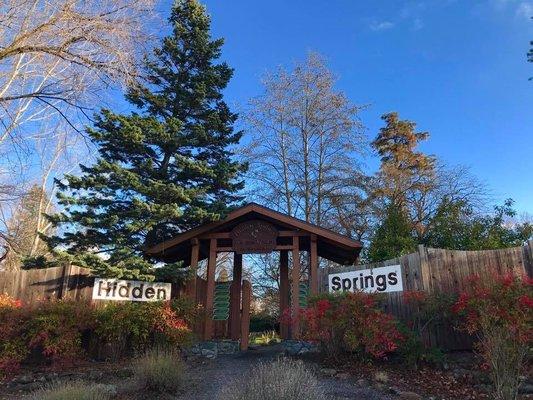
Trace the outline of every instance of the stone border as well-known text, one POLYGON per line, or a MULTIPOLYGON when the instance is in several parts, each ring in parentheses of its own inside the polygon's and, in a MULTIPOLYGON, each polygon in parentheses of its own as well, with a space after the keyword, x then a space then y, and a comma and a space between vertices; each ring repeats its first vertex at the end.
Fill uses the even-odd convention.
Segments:
POLYGON ((200 342, 187 349, 186 352, 191 355, 200 356, 210 359, 215 359, 218 355, 231 354, 235 354, 240 352, 240 342, 232 340, 220 340, 218 341, 208 341, 200 342))

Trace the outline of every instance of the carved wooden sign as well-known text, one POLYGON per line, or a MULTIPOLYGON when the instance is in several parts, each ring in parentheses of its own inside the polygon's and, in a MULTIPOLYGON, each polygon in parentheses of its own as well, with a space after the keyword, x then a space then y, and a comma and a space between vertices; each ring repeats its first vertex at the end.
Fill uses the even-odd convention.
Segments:
POLYGON ((236 253, 243 254, 268 253, 274 250, 276 246, 276 242, 278 235, 277 229, 271 224, 267 222, 258 220, 252 220, 237 225, 231 232, 231 237, 233 241, 233 249, 236 253))

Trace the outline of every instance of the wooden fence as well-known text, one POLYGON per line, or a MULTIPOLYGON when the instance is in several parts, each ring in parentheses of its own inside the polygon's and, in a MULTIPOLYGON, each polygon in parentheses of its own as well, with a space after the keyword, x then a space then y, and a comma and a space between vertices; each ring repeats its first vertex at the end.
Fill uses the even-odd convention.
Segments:
MULTIPOLYGON (((490 277, 496 274, 511 272, 533 276, 533 240, 524 246, 506 249, 479 251, 459 251, 419 247, 417 252, 393 259, 373 264, 345 267, 319 269, 320 290, 328 291, 327 282, 329 273, 381 267, 400 264, 402 268, 404 290, 421 290, 430 293, 447 293, 461 291, 467 284, 467 277, 473 274, 490 277)), ((0 293, 6 293, 28 304, 32 304, 40 300, 53 299, 66 299, 84 301, 91 301, 94 278, 90 276, 90 270, 68 264, 67 266, 25 271, 0 271, 0 293)), ((454 330, 449 326, 443 326, 428 331, 427 340, 429 344, 452 350, 467 349, 471 348, 472 341, 469 337, 454 330)), ((386 294, 386 310, 404 321, 412 312, 410 306, 404 303, 401 292, 386 294)), ((227 337, 228 321, 215 321, 216 337, 227 337)), ((198 276, 197 283, 197 301, 203 304, 206 288, 206 282, 198 276)), ((173 285, 172 297, 180 297, 186 292, 187 288, 173 285)))
POLYGON ((41 300, 58 299, 81 300, 90 301, 92 294, 92 287, 94 282, 94 278, 90 276, 90 270, 72 265, 65 265, 65 266, 42 269, 9 271, 0 271, 0 293, 6 293, 22 301, 27 304, 33 304, 41 300))
MULTIPOLYGON (((419 247, 417 252, 400 257, 377 263, 347 267, 334 267, 322 269, 320 279, 322 291, 328 291, 328 274, 332 273, 375 268, 393 265, 401 265, 404 291, 424 291, 430 293, 456 293, 462 290, 468 284, 467 277, 476 274, 490 278, 496 274, 504 274, 510 272, 517 274, 527 274, 532 277, 533 267, 533 240, 524 246, 497 250, 473 251, 461 251, 419 247)), ((428 344, 451 350, 471 349, 473 339, 455 330, 450 325, 443 325, 428 331, 426 337, 428 344)), ((385 293, 386 298, 385 309, 402 320, 406 320, 413 311, 403 300, 402 292, 385 293)))

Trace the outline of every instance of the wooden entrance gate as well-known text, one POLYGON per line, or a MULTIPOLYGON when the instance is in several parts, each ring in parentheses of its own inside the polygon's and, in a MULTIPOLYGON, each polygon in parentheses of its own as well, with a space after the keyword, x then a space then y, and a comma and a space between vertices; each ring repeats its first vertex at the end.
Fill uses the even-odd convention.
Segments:
MULTIPOLYGON (((248 336, 249 300, 251 293, 251 283, 243 279, 243 254, 258 254, 276 251, 280 253, 279 262, 280 312, 290 309, 291 315, 298 315, 300 307, 300 285, 303 275, 310 294, 318 294, 318 258, 322 257, 344 265, 356 263, 362 245, 357 241, 334 232, 256 204, 251 203, 232 212, 223 220, 207 224, 180 234, 147 250, 149 254, 165 262, 181 261, 190 266, 193 276, 197 276, 198 262, 207 258, 207 267, 206 280, 192 279, 187 291, 191 298, 205 306, 205 316, 201 330, 205 340, 210 340, 220 334, 219 329, 224 331, 224 336, 236 340, 240 339, 246 349, 248 336), (222 319, 217 309, 221 302, 215 303, 217 292, 217 284, 215 276, 217 253, 233 253, 233 280, 229 288, 229 307, 227 323, 222 319), (303 271, 300 264, 301 252, 306 252, 308 257, 307 270, 303 271), (292 260, 289 266, 289 253, 292 260)), ((292 318, 292 326, 281 326, 281 336, 285 339, 299 337, 298 318, 292 318)))

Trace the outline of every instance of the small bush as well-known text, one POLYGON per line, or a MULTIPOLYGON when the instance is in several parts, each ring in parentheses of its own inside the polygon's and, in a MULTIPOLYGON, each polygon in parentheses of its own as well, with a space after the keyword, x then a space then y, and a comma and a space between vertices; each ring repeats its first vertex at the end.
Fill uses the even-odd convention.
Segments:
POLYGON ((102 347, 107 343, 112 345, 113 351, 110 358, 117 359, 125 355, 130 356, 143 353, 153 346, 165 346, 170 345, 180 347, 189 344, 193 341, 193 333, 190 327, 194 323, 196 308, 184 300, 175 300, 167 303, 139 303, 109 304, 102 308, 96 310, 96 322, 95 336, 98 341, 98 346, 102 347))
MULTIPOLYGON (((302 339, 319 342, 326 356, 333 358, 347 352, 353 353, 358 357, 369 356, 375 358, 382 358, 396 350, 404 338, 399 331, 397 320, 390 314, 385 313, 379 306, 377 295, 359 292, 354 293, 336 294, 324 294, 309 299, 308 308, 302 309, 299 315, 302 339)), ((284 314, 285 319, 288 314, 284 314)))
POLYGON ((69 362, 84 355, 84 351, 81 344, 82 334, 91 329, 94 323, 92 308, 82 303, 57 301, 59 302, 43 302, 33 307, 24 306, 8 307, 0 307, 0 378, 15 374, 20 366, 21 362, 25 361, 31 354, 40 362, 54 363, 62 363, 69 362))
POLYGON ((494 400, 515 400, 517 396, 520 375, 524 370, 529 350, 533 342, 533 281, 527 277, 522 278, 510 275, 494 277, 492 281, 483 280, 478 276, 470 276, 468 289, 461 294, 453 309, 457 313, 463 318, 463 329, 472 334, 476 334, 479 340, 477 347, 487 366, 490 370, 494 386, 494 400))
POLYGON ((106 386, 92 383, 88 383, 73 381, 75 382, 57 383, 48 385, 37 391, 31 395, 30 400, 106 400, 111 399, 114 394, 106 386))
POLYGON ((316 378, 305 366, 301 361, 294 361, 286 359, 282 359, 271 363, 262 363, 257 366, 247 379, 244 380, 240 379, 230 384, 222 394, 221 399, 224 400, 323 400, 327 398, 324 392, 321 388, 316 378))
POLYGON ((250 315, 250 332, 262 332, 266 331, 277 330, 279 326, 278 318, 274 316, 264 313, 258 313, 250 315))
POLYGON ((154 349, 149 351, 135 362, 134 367, 134 376, 136 381, 142 388, 162 393, 174 393, 183 386, 186 373, 185 366, 178 353, 174 351, 158 349, 154 349))

